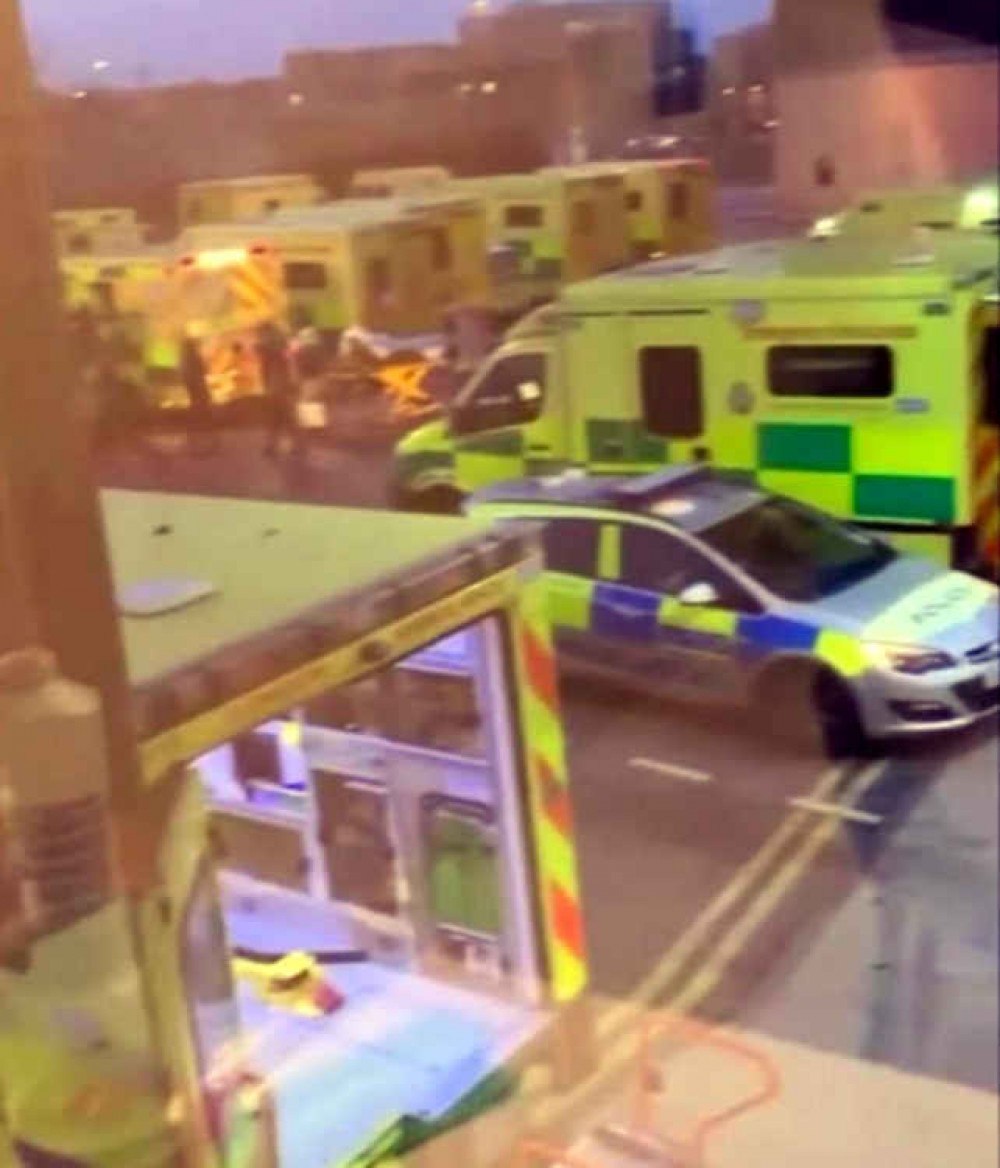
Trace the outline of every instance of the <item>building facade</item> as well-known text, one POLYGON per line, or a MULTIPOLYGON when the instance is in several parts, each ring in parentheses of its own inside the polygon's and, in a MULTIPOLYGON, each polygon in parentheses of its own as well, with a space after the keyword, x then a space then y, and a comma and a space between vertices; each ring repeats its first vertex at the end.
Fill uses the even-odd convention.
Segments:
POLYGON ((996 169, 998 156, 998 63, 995 48, 884 21, 879 0, 839 0, 834 4, 803 4, 796 0, 775 0, 777 148, 776 171, 779 193, 787 207, 811 214, 842 207, 866 189, 930 184, 970 180, 996 169))

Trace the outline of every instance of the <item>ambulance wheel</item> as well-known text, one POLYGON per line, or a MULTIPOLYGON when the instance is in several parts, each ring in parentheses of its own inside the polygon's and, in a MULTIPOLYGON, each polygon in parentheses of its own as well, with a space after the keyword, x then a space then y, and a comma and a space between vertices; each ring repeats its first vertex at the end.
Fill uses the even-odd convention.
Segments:
POLYGON ((407 510, 430 514, 453 515, 461 514, 464 495, 457 488, 441 485, 410 495, 407 501, 407 510))

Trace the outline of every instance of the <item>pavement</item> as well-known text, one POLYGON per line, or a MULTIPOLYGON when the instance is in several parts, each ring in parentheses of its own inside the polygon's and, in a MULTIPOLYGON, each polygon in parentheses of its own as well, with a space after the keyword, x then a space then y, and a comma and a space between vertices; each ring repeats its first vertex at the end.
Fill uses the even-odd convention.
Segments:
MULTIPOLYGON (((586 1144, 589 1131, 625 1106, 627 1073, 634 1063, 637 1019, 664 1008, 746 1036, 780 1062, 793 1112, 760 1137, 761 1157, 739 1142, 713 1164, 841 1163, 986 1164, 982 1149, 996 1143, 980 1102, 997 1094, 998 746, 996 724, 845 763, 782 750, 744 718, 691 709, 575 675, 564 679, 563 695, 601 1063, 596 1076, 571 1097, 547 1098, 532 1123, 586 1144), (819 1129, 807 1118, 829 1082, 835 1094, 821 1106, 841 1158, 819 1155, 819 1129), (960 1115, 977 1150, 949 1161, 927 1156, 959 1138, 960 1115), (926 1134, 909 1145, 887 1135, 891 1125, 926 1134), (885 1106, 850 1110, 850 1099, 870 1094, 885 1106)), ((304 466, 264 458, 259 434, 226 435, 217 455, 192 456, 178 443, 151 454, 125 450, 103 455, 98 470, 105 485, 385 506, 385 451, 326 448, 312 452, 304 466)), ((588 1158, 585 1168, 615 1168, 617 1160, 588 1158)), ((682 1080, 713 1090, 709 1073, 682 1080)))

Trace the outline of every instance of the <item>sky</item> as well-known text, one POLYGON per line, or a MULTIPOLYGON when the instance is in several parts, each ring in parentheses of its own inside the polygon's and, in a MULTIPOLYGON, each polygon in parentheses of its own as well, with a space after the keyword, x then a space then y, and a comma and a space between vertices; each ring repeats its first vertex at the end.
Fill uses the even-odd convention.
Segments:
MULTIPOLYGON (((100 76, 110 84, 163 83, 201 78, 226 79, 277 74, 284 51, 306 47, 345 47, 424 40, 449 40, 468 0, 21 0, 39 73, 45 83, 64 87, 94 83, 93 61, 105 60, 110 67, 100 76)), ((684 23, 695 25, 702 43, 721 32, 765 17, 771 0, 676 0, 675 8, 684 23)))

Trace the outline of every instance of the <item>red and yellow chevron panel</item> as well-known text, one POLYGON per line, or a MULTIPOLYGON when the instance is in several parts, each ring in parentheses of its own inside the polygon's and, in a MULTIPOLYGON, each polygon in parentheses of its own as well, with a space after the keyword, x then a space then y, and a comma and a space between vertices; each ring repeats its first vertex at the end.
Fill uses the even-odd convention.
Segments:
POLYGON ((537 584, 526 587, 519 608, 519 645, 524 684, 522 724, 525 736, 536 850, 536 861, 552 979, 552 993, 556 1001, 569 1001, 579 994, 587 982, 587 959, 577 869, 573 827, 555 664, 543 597, 537 584))

